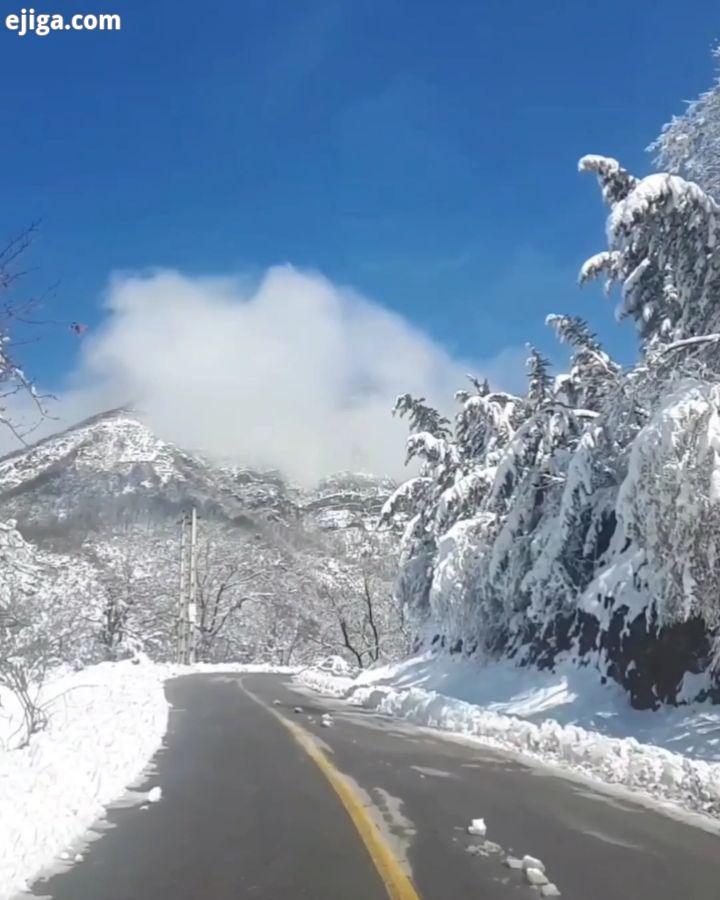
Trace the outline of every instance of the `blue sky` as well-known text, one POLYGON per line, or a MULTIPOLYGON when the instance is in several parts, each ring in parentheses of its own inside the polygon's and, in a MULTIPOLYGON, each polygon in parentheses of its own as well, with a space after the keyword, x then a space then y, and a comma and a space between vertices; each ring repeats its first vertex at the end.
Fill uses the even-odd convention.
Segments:
MULTIPOLYGON (((547 312, 587 314, 616 355, 629 360, 634 348, 632 327, 614 325, 611 304, 596 289, 580 293, 574 283, 582 259, 604 247, 604 213, 594 180, 576 174, 577 157, 589 152, 613 155, 639 174, 651 166, 644 148, 667 119, 713 80, 711 46, 720 33, 720 7, 701 1, 682 13, 676 2, 533 3, 516 0, 429 2, 425 0, 248 0, 204 3, 120 1, 89 6, 122 15, 123 29, 117 34, 61 33, 41 38, 0 31, 0 100, 2 112, 0 236, 8 236, 33 219, 43 220, 26 285, 36 291, 58 282, 47 318, 100 323, 102 293, 111 272, 161 266, 196 274, 259 273, 275 262, 313 268, 402 314, 457 356, 479 360, 529 340, 552 353, 554 340, 542 323, 547 312)), ((58 384, 75 365, 79 344, 60 327, 26 350, 30 371, 44 383, 58 384)), ((49 12, 76 13, 77 5, 56 0, 49 12)), ((20 9, 5 2, 2 14, 20 9)))

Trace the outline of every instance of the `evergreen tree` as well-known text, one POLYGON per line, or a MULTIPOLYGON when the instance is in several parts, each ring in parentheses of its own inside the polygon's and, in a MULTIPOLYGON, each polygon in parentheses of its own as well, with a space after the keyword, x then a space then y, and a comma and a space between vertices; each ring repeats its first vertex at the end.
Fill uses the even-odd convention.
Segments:
MULTIPOLYGON (((674 117, 663 128, 661 133, 648 149, 655 154, 654 160, 659 170, 682 175, 695 182, 704 190, 715 198, 720 200, 720 76, 716 76, 713 86, 688 105, 684 113, 674 117)), ((720 59, 720 47, 716 47, 713 54, 716 59, 720 59)))
MULTIPOLYGON (((409 418, 408 458, 420 460, 420 473, 399 488, 384 510, 384 520, 404 523, 399 589, 420 633, 440 634, 450 645, 463 644, 513 656, 518 660, 551 662, 562 648, 586 655, 619 680, 628 679, 632 667, 623 643, 631 628, 642 629, 651 643, 661 629, 700 619, 720 669, 720 601, 720 521, 717 511, 720 494, 720 260, 717 249, 718 207, 698 186, 668 173, 637 180, 615 161, 596 156, 583 158, 580 169, 597 173, 609 212, 609 249, 587 260, 580 281, 603 275, 622 292, 621 315, 636 321, 642 352, 636 364, 624 369, 611 359, 583 318, 553 314, 546 320, 572 352, 569 371, 553 379, 547 359, 534 348, 529 349, 527 396, 520 398, 491 389, 485 380, 470 378, 472 389, 456 393, 459 409, 453 427, 422 400, 400 397, 395 411, 409 418), (589 643, 584 635, 594 627, 595 639, 589 643)), ((693 672, 710 661, 701 643, 684 651, 693 672)), ((631 663, 649 682, 654 676, 640 650, 631 663)))
POLYGON ((548 400, 552 391, 553 379, 549 373, 550 365, 548 360, 540 354, 536 348, 529 346, 529 356, 527 362, 529 384, 528 391, 528 401, 531 409, 535 410, 548 400))
POLYGON ((435 409, 427 404, 424 398, 414 398, 409 394, 403 394, 396 399, 393 414, 402 417, 407 417, 410 421, 411 431, 417 433, 426 432, 436 438, 443 438, 448 436, 450 429, 450 422, 435 409))

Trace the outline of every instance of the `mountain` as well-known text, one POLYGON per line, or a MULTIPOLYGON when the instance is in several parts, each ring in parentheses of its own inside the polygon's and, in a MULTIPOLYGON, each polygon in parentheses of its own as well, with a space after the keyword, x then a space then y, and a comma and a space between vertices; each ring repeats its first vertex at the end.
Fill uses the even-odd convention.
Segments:
POLYGON ((327 477, 320 481, 314 489, 301 495, 299 507, 304 514, 322 528, 344 528, 363 523, 368 519, 378 517, 386 500, 397 486, 390 478, 377 478, 368 474, 345 472, 327 477))
POLYGON ((198 654, 205 660, 309 660, 332 651, 357 660, 376 659, 381 650, 376 627, 383 625, 383 652, 405 638, 391 588, 394 571, 394 538, 374 531, 381 507, 395 485, 387 479, 347 472, 327 477, 310 490, 288 482, 279 472, 217 463, 159 438, 137 412, 123 407, 96 416, 0 459, 0 615, 15 623, 8 654, 33 645, 35 630, 43 636, 43 660, 52 647, 53 660, 70 662, 119 657, 141 650, 159 659, 174 659, 177 645, 181 546, 180 515, 194 505, 199 517, 195 587, 198 654))
POLYGON ((321 528, 345 528, 374 518, 394 486, 390 480, 363 474, 344 473, 326 478, 313 489, 305 490, 287 482, 279 472, 216 464, 195 453, 185 451, 157 437, 138 413, 122 407, 94 416, 62 432, 0 459, 0 518, 14 518, 24 536, 37 540, 61 540, 63 535, 111 524, 130 513, 163 518, 174 516, 194 504, 202 518, 245 527, 274 522, 307 522, 321 528))

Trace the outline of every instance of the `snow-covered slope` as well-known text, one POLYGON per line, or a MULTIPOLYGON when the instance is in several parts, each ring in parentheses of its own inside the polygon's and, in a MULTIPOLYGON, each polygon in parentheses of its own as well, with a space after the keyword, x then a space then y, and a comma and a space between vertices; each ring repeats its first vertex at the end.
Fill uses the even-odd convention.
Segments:
POLYGON ((85 624, 91 619, 97 617, 101 593, 97 569, 84 558, 44 550, 25 540, 15 526, 14 520, 0 522, 0 653, 17 652, 25 646, 33 657, 41 655, 50 666, 59 660, 72 661, 81 655, 85 628, 78 628, 79 619, 85 624), (19 645, 11 640, 14 625, 20 622, 28 627, 19 645), (43 635, 43 654, 32 653, 32 644, 43 635))
POLYGON ((120 408, 98 416, 0 460, 0 506, 4 515, 15 517, 24 531, 41 533, 80 521, 107 520, 126 509, 161 514, 175 513, 192 502, 206 515, 233 521, 252 510, 268 516, 290 513, 295 504, 278 476, 211 465, 198 455, 188 453, 156 437, 138 416, 120 408))
POLYGON ((331 529, 351 527, 361 524, 369 518, 378 516, 384 503, 396 486, 390 478, 378 478, 370 474, 346 472, 327 477, 320 481, 314 490, 307 492, 301 497, 300 506, 303 514, 307 516, 320 527, 331 529))
MULTIPOLYGON (((27 602, 22 622, 31 622, 49 609, 47 634, 58 633, 49 620, 63 620, 62 634, 85 635, 84 663, 141 648, 160 660, 174 657, 177 596, 167 585, 179 583, 180 515, 195 505, 200 517, 198 562, 201 624, 207 644, 202 651, 204 658, 268 659, 287 662, 281 653, 314 653, 327 619, 316 578, 333 571, 335 580, 356 570, 357 544, 372 541, 372 527, 392 484, 386 480, 346 473, 329 478, 310 491, 286 482, 279 473, 212 462, 157 437, 137 413, 116 408, 0 460, 0 522, 8 523, 0 532, 0 559, 6 563, 0 574, 0 604, 9 605, 23 584, 27 602), (48 601, 33 604, 29 592, 48 601)), ((391 558, 388 540, 373 552, 391 558)), ((343 582, 342 593, 347 598, 349 586, 343 582)), ((334 617, 335 638, 341 633, 334 617)))
POLYGON ((199 455, 181 449, 157 437, 137 413, 118 408, 94 417, 0 460, 0 518, 16 518, 22 533, 32 536, 60 535, 78 526, 110 521, 129 510, 163 516, 174 515, 194 503, 202 516, 240 525, 258 521, 295 521, 307 517, 311 522, 328 527, 344 527, 376 515, 393 486, 389 480, 347 473, 324 480, 314 490, 303 490, 286 482, 278 472, 214 464, 199 455))

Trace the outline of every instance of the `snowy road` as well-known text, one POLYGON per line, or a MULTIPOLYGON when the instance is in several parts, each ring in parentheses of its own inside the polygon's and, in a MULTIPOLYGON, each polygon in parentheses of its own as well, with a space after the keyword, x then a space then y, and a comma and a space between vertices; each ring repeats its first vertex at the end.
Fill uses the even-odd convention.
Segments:
POLYGON ((357 829, 327 777, 277 717, 281 716, 315 736, 331 766, 347 775, 354 796, 365 806, 398 866, 410 873, 417 895, 425 900, 532 900, 539 896, 518 871, 504 865, 506 855, 539 857, 564 897, 579 900, 628 900, 632 898, 716 900, 720 881, 720 837, 645 808, 482 748, 450 739, 323 698, 298 694, 281 675, 197 675, 171 681, 166 689, 173 706, 165 745, 154 760, 156 770, 143 789, 160 784, 163 799, 143 811, 136 806, 111 810, 108 817, 114 826, 88 847, 83 862, 34 886, 34 896, 66 900, 291 900, 380 900, 388 894, 357 829), (486 819, 488 843, 467 833, 467 825, 478 816, 486 819), (322 726, 321 715, 332 713, 330 727, 322 726))

